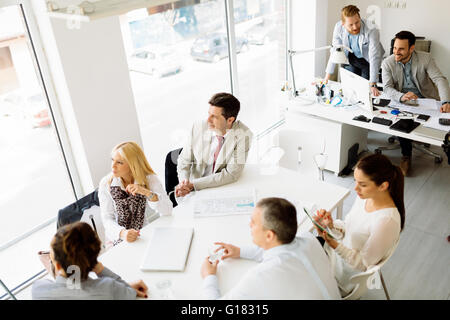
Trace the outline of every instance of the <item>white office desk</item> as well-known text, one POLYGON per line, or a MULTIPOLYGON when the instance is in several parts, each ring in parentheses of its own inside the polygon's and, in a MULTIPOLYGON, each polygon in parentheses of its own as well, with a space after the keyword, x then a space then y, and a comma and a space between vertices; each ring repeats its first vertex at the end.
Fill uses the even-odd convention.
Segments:
MULTIPOLYGON (((195 194, 174 209, 173 216, 159 218, 141 230, 141 236, 136 242, 132 243, 123 242, 107 251, 99 259, 103 264, 115 272, 128 282, 141 279, 149 286, 150 299, 159 299, 158 292, 155 286, 158 281, 169 279, 172 283, 172 290, 176 299, 202 299, 202 279, 200 273, 201 264, 208 255, 208 250, 215 241, 227 242, 239 246, 252 244, 249 224, 250 214, 216 217, 193 218, 193 204, 195 194), (194 226, 194 234, 186 266, 184 272, 143 272, 139 268, 149 241, 153 228, 160 226, 194 226)), ((268 176, 260 175, 258 168, 250 166, 245 169, 241 178, 238 182, 218 188, 202 190, 198 193, 204 193, 233 188, 252 187, 257 188, 257 199, 272 196, 286 196, 317 203, 321 207, 330 210, 342 206, 342 202, 349 193, 348 189, 307 178, 293 171, 281 168, 276 175, 268 176)), ((218 265, 218 276, 221 293, 224 294, 232 288, 249 268, 255 264, 255 262, 243 259, 227 259, 218 265)), ((300 229, 309 230, 311 226, 309 219, 300 229)))
POLYGON ((387 126, 371 122, 365 122, 353 120, 354 117, 362 114, 371 119, 373 116, 386 117, 377 110, 373 115, 359 107, 354 107, 349 109, 316 103, 308 105, 301 105, 295 100, 291 100, 287 105, 287 112, 285 116, 287 127, 322 135, 324 136, 326 143, 326 148, 325 153, 328 154, 328 159, 325 169, 335 172, 336 174, 340 173, 348 163, 348 151, 355 143, 359 144, 358 154, 367 149, 367 131, 371 130, 387 134, 401 137, 437 146, 442 146, 443 140, 435 139, 416 134, 413 130, 411 133, 405 133, 391 129, 387 126))
POLYGON ((316 103, 304 106, 300 105, 293 99, 288 105, 288 111, 295 113, 297 112, 306 114, 313 116, 322 118, 333 121, 347 124, 365 129, 371 130, 401 137, 437 146, 441 146, 443 142, 442 140, 433 139, 423 136, 415 134, 414 130, 410 133, 406 133, 390 129, 389 126, 379 124, 370 122, 365 122, 353 120, 354 117, 362 114, 369 118, 376 116, 383 117, 383 115, 376 112, 372 115, 360 108, 356 108, 351 110, 347 110, 342 107, 335 107, 331 105, 324 105, 316 103))

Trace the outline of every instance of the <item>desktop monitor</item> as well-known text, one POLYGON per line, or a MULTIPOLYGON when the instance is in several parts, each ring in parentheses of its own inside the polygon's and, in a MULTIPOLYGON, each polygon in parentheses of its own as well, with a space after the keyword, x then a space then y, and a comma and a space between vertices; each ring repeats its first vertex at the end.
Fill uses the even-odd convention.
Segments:
POLYGON ((366 79, 356 74, 341 67, 340 70, 341 83, 345 104, 355 104, 359 102, 363 109, 371 114, 373 113, 373 106, 371 97, 369 80, 366 79))

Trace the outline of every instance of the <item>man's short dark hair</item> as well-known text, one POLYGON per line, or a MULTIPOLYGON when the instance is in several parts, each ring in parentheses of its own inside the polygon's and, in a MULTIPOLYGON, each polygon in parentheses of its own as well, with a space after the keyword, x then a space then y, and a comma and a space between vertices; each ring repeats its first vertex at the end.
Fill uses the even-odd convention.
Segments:
POLYGON ((277 236, 277 238, 281 243, 286 244, 293 241, 297 232, 297 215, 295 206, 285 199, 272 197, 273 198, 264 198, 257 203, 258 208, 262 209, 262 213, 263 227, 273 231, 277 236))
POLYGON ((416 39, 415 35, 412 32, 408 31, 400 31, 395 35, 395 39, 406 40, 408 40, 409 47, 411 47, 413 45, 415 45, 416 39))
POLYGON ((210 106, 221 107, 222 109, 222 114, 226 120, 227 119, 233 116, 236 120, 238 114, 240 110, 240 103, 238 99, 231 94, 227 93, 218 93, 214 95, 213 95, 209 102, 210 106))

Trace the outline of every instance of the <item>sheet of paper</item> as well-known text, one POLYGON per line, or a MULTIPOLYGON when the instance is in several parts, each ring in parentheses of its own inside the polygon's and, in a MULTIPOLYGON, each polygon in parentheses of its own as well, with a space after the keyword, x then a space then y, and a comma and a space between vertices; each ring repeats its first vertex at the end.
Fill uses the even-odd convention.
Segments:
POLYGON ((432 117, 437 117, 441 114, 439 110, 420 109, 419 109, 416 107, 412 107, 406 106, 408 107, 398 107, 399 110, 409 112, 415 114, 423 114, 428 115, 432 117))
POLYGON ((439 118, 445 118, 450 119, 450 113, 440 113, 439 111, 439 114, 430 118, 427 122, 423 123, 423 126, 439 130, 446 131, 450 131, 450 126, 446 126, 439 124, 439 118))
MULTIPOLYGON (((417 106, 412 106, 392 100, 388 105, 397 108, 411 108, 411 110, 420 110, 425 111, 423 110, 435 111, 439 111, 439 108, 441 104, 441 102, 433 99, 428 99, 422 98, 424 99, 417 99, 417 101, 419 105, 417 106)), ((417 112, 415 113, 419 113, 421 112, 417 112)))
POLYGON ((425 127, 426 127, 444 131, 450 130, 450 126, 444 126, 439 124, 439 118, 449 118, 450 114, 446 113, 441 113, 440 110, 441 102, 433 99, 418 99, 419 106, 407 106, 407 105, 392 101, 389 106, 397 108, 401 111, 409 112, 415 114, 424 114, 432 117, 425 122, 419 122, 425 127))
POLYGON ((433 110, 438 110, 442 103, 433 99, 429 99, 423 98, 421 99, 417 99, 417 101, 419 105, 418 107, 422 109, 433 110))
POLYGON ((256 193, 255 189, 247 189, 245 190, 236 190, 233 192, 210 193, 204 196, 199 195, 199 197, 195 199, 194 206, 194 217, 206 217, 230 215, 241 214, 251 214, 256 204, 256 193))

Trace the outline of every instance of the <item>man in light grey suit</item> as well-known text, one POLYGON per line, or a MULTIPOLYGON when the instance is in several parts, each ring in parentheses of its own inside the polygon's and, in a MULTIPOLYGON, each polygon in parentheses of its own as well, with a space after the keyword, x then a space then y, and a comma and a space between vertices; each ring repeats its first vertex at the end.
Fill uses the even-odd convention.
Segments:
POLYGON ((229 93, 217 93, 211 98, 207 121, 195 122, 192 128, 187 142, 178 158, 177 170, 179 183, 175 189, 175 197, 182 197, 194 190, 199 190, 210 187, 216 187, 237 181, 240 176, 245 165, 252 138, 252 132, 240 121, 236 119, 240 109, 240 101, 229 93))
MULTIPOLYGON (((441 112, 450 112, 450 90, 448 81, 435 64, 434 60, 429 53, 419 51, 415 52, 415 42, 416 38, 414 34, 408 31, 402 31, 396 34, 393 49, 393 54, 384 60, 382 64, 382 75, 384 91, 389 98, 399 102, 404 102, 421 98, 431 98, 442 101, 441 112)), ((400 167, 406 177, 411 166, 412 146, 411 140, 399 137, 402 153, 402 158, 400 167)))
MULTIPOLYGON (((344 68, 370 81, 371 91, 373 96, 377 96, 381 94, 376 87, 377 82, 384 51, 379 39, 379 31, 375 28, 370 28, 366 21, 361 19, 358 8, 353 5, 348 5, 341 10, 341 21, 337 22, 334 29, 332 42, 333 46, 343 45, 351 49, 353 53, 346 50, 344 51, 348 58, 350 64, 344 66, 344 68)), ((326 72, 325 81, 329 81, 331 74, 335 71, 335 66, 330 59, 327 66, 326 72)))

